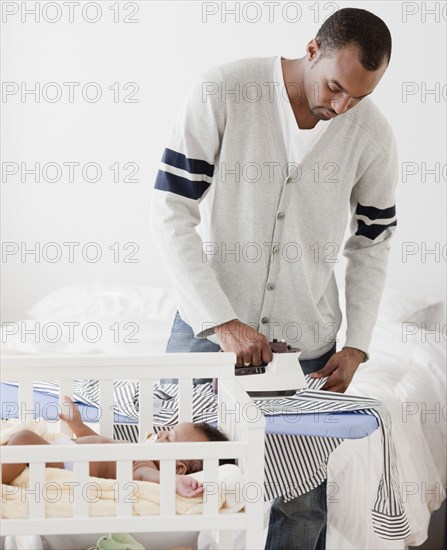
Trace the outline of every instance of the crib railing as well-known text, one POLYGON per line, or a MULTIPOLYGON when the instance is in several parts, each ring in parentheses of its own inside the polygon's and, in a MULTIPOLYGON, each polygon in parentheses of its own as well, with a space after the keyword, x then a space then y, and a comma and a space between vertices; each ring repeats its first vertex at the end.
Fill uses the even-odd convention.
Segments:
MULTIPOLYGON (((139 437, 141 442, 146 432, 151 432, 153 427, 153 383, 161 378, 178 378, 179 422, 192 421, 193 378, 218 378, 218 424, 230 437, 230 442, 180 443, 145 446, 135 443, 131 448, 124 444, 56 446, 2 446, 2 463, 29 463, 29 489, 39 496, 39 489, 45 486, 45 462, 73 461, 73 514, 71 518, 45 518, 45 502, 43 498, 29 498, 29 519, 3 519, 2 534, 48 534, 114 532, 148 532, 218 530, 220 548, 232 548, 234 529, 246 530, 246 548, 261 548, 263 537, 263 478, 265 422, 263 416, 255 413, 255 406, 234 377, 235 354, 231 353, 170 353, 138 357, 91 356, 11 356, 2 358, 1 380, 15 382, 19 385, 19 416, 23 421, 33 409, 33 382, 39 380, 60 381, 59 406, 64 409, 63 395, 73 396, 73 379, 99 380, 101 413, 99 432, 109 437, 113 435, 113 381, 126 379, 139 381, 139 437), (184 516, 175 514, 175 464, 177 459, 202 459, 203 463, 205 487, 216 485, 219 459, 236 457, 245 477, 245 486, 250 494, 242 513, 218 514, 218 491, 209 491, 204 499, 202 514, 184 516), (116 487, 122 497, 116 499, 116 517, 89 517, 89 502, 84 498, 83 489, 88 482, 88 466, 90 461, 117 461, 116 487), (132 481, 132 464, 134 460, 160 460, 160 514, 155 516, 132 516, 132 499, 124 498, 130 491, 125 489, 132 481)), ((62 423, 60 430, 72 436, 66 425, 62 423)))

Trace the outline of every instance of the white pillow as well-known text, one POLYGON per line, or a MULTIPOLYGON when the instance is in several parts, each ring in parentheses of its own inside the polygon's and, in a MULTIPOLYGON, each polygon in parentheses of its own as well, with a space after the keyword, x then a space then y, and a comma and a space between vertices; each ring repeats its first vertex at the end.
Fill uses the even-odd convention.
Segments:
MULTIPOLYGON (((420 324, 425 322, 425 329, 430 330, 434 329, 436 323, 443 323, 445 305, 442 301, 426 294, 423 295, 414 291, 391 288, 386 287, 384 290, 380 304, 378 315, 378 322, 382 321, 389 322, 414 322, 420 324)), ((339 283, 339 300, 345 321, 345 289, 344 285, 339 283)))
POLYGON ((147 319, 138 319, 126 317, 92 317, 86 318, 69 315, 62 317, 54 316, 50 318, 29 319, 12 323, 4 324, 1 330, 2 340, 2 354, 7 355, 25 354, 56 355, 100 354, 107 355, 142 355, 154 353, 164 353, 171 329, 174 316, 165 320, 147 319))
MULTIPOLYGON (((231 464, 226 464, 218 467, 218 480, 217 487, 213 487, 215 482, 212 482, 209 487, 210 495, 217 490, 219 494, 218 500, 223 503, 221 512, 226 513, 234 513, 241 510, 245 504, 245 490, 249 490, 253 488, 245 485, 245 477, 241 470, 238 466, 231 464)), ((204 471, 202 470, 188 475, 201 483, 204 481, 204 471)), ((255 497, 249 495, 250 499, 255 497)))
POLYGON ((385 288, 380 306, 379 316, 383 317, 390 321, 403 322, 414 322, 419 324, 424 323, 427 330, 433 329, 436 323, 443 322, 444 308, 444 303, 428 295, 423 295, 404 290, 385 288))
POLYGON ((77 319, 82 318, 86 319, 124 317, 134 320, 141 319, 150 319, 165 320, 173 317, 176 309, 174 290, 168 287, 161 287, 138 285, 126 285, 90 283, 86 284, 63 287, 45 296, 27 312, 30 317, 36 319, 44 318, 49 319, 77 319))

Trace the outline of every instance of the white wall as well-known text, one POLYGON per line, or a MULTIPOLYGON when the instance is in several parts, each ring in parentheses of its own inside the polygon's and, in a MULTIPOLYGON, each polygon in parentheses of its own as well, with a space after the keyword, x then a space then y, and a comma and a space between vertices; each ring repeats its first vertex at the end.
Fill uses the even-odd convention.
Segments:
MULTIPOLYGON (((445 286, 446 199, 444 171, 437 180, 429 173, 423 183, 420 172, 421 163, 445 165, 445 79, 445 3, 426 2, 426 8, 436 9, 431 16, 416 2, 355 2, 319 3, 319 22, 315 22, 316 2, 289 3, 288 11, 267 2, 258 3, 260 20, 255 22, 255 5, 246 10, 243 3, 197 2, 99 2, 102 14, 96 23, 87 22, 96 16, 95 3, 73 7, 73 22, 69 22, 70 8, 59 1, 60 15, 51 1, 38 4, 40 22, 25 13, 21 2, 2 2, 2 80, 9 83, 7 90, 29 88, 40 82, 39 103, 29 94, 21 100, 20 93, 3 95, 2 172, 22 163, 27 166, 57 162, 63 169, 61 181, 36 183, 32 175, 20 173, 2 177, 2 241, 17 244, 20 253, 25 245, 40 243, 41 255, 21 260, 19 253, 2 258, 2 317, 5 322, 24 318, 29 307, 48 292, 65 285, 93 281, 121 283, 166 284, 168 277, 157 252, 149 228, 148 210, 151 191, 168 132, 187 89, 198 73, 208 67, 242 57, 280 55, 291 58, 303 57, 305 46, 334 7, 364 7, 385 19, 395 40, 391 66, 372 97, 391 122, 398 140, 401 162, 411 162, 419 172, 400 183, 398 193, 398 229, 390 258, 389 285, 444 298, 445 286), (62 162, 99 163, 103 176, 98 183, 84 182, 78 166, 73 183, 68 180, 69 172, 62 162), (131 162, 138 164, 137 182, 114 182, 110 165, 131 162), (138 83, 137 103, 114 102, 110 86, 117 82, 122 94, 128 95, 134 88, 123 89, 128 82, 138 83), (125 244, 133 242, 139 246, 134 263, 114 262, 110 245, 126 254, 125 244), (97 242, 103 257, 96 263, 85 262, 79 250, 88 242, 97 242), (84 100, 80 92, 85 83, 96 82, 102 89, 102 98, 94 104, 84 100), (56 252, 54 247, 41 252, 46 243, 56 242, 63 252, 61 259, 53 264, 46 260, 56 252), (48 82, 57 82, 62 90, 61 100, 51 103, 44 98, 53 97, 56 87, 43 89, 48 82), (441 88, 440 97, 420 93, 423 85, 441 88), (403 101, 402 88, 404 82, 418 92, 403 101), (70 262, 66 242, 82 243, 75 249, 74 262, 70 262), (69 101, 68 87, 63 82, 77 82, 73 103, 69 101), (424 257, 423 247, 439 249, 439 254, 424 257), (131 17, 135 5, 137 23, 123 23, 123 17, 131 17), (225 7, 239 11, 239 23, 232 14, 224 15, 225 7), (403 245, 415 252, 403 261, 403 245), (297 13, 293 5, 300 5, 301 17, 293 23, 297 13), (218 11, 204 20, 203 10, 218 11), (119 6, 119 22, 112 21, 119 6), (269 22, 269 10, 273 10, 273 21, 269 22)), ((37 2, 26 2, 27 8, 33 8, 37 2)))

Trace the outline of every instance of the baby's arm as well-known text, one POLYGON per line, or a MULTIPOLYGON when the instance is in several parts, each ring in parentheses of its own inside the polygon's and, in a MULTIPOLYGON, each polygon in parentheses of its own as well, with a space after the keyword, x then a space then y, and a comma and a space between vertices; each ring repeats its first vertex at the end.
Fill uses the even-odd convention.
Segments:
MULTIPOLYGON (((153 461, 145 461, 143 462, 136 462, 133 471, 133 480, 148 481, 160 484, 160 473, 153 461)), ((176 475, 176 492, 180 495, 186 497, 194 497, 203 493, 203 486, 190 476, 182 475, 176 475)))
POLYGON ((98 435, 94 430, 84 424, 79 410, 75 403, 68 396, 64 396, 64 402, 68 404, 70 408, 69 414, 65 415, 61 413, 58 414, 59 418, 65 422, 76 436, 78 438, 83 436, 98 435))
POLYGON ((134 461, 133 466, 133 479, 140 481, 147 481, 156 483, 160 483, 160 473, 153 461, 134 461))

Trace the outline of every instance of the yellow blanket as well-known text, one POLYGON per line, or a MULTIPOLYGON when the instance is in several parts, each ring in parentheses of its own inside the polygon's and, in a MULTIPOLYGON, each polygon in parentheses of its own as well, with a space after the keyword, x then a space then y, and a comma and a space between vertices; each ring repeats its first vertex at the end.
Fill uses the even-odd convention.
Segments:
MULTIPOLYGON (((133 502, 133 515, 158 515, 160 508, 160 484, 142 481, 133 481, 124 494, 118 494, 118 485, 114 480, 90 477, 84 489, 84 497, 89 503, 89 512, 91 516, 116 516, 116 500, 126 497, 133 502)), ((45 484, 39 492, 45 501, 46 517, 72 517, 73 487, 74 475, 72 471, 54 468, 45 468, 45 484)), ((2 517, 11 519, 28 518, 29 498, 36 498, 27 491, 29 487, 29 468, 27 468, 9 485, 2 484, 2 517)), ((244 505, 243 499, 234 492, 236 487, 242 493, 243 477, 239 467, 232 465, 219 466, 219 507, 222 513, 233 513, 242 509, 244 505)), ((0 422, 1 429, 0 440, 4 445, 13 434, 22 429, 31 429, 49 441, 65 436, 61 434, 48 433, 45 420, 36 421, 30 420, 22 423, 17 420, 9 420, 0 422)), ((186 498, 176 494, 176 514, 202 514, 202 496, 186 498)), ((201 481, 203 472, 191 475, 201 481)))

